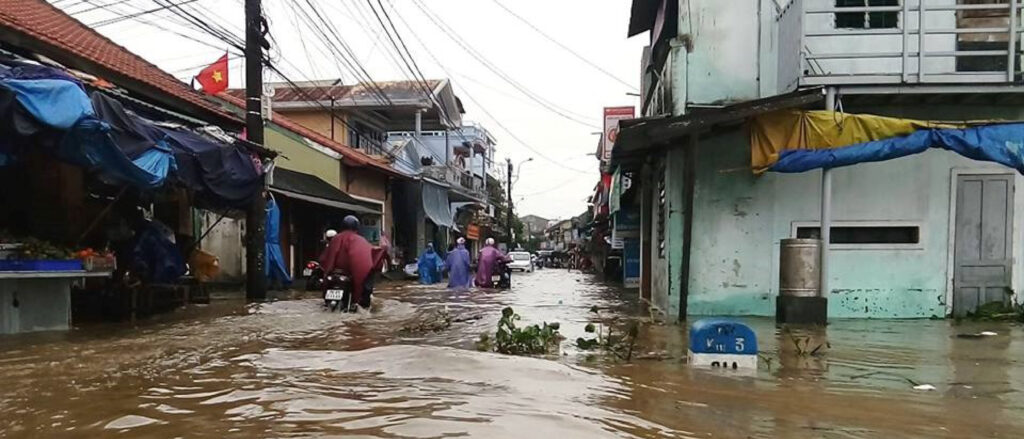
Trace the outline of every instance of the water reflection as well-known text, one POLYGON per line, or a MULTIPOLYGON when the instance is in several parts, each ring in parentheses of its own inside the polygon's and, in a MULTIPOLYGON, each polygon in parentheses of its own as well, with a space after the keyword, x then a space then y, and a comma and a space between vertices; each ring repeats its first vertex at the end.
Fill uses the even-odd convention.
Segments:
POLYGON ((516 278, 513 292, 483 291, 459 292, 409 285, 384 287, 372 312, 352 315, 324 313, 318 300, 297 300, 249 307, 237 302, 183 310, 136 330, 119 326, 83 328, 66 334, 37 334, 0 339, 0 437, 118 436, 123 437, 373 437, 396 438, 455 437, 737 437, 742 438, 1015 437, 1024 425, 1022 330, 1006 324, 955 325, 942 321, 836 321, 827 328, 778 329, 770 319, 744 319, 758 334, 764 360, 754 376, 688 368, 685 363, 686 328, 654 323, 643 304, 619 290, 561 270, 545 270, 516 278), (557 353, 541 358, 509 357, 473 351, 478 334, 492 331, 504 306, 513 306, 526 323, 559 322, 568 341, 584 335, 583 327, 594 318, 642 321, 635 358, 630 364, 599 353, 580 351, 567 341, 557 353), (403 331, 447 308, 452 325, 441 331, 403 331), (936 391, 915 391, 913 384, 934 384, 936 391), (996 336, 960 338, 984 331, 998 332, 996 336), (601 318, 589 312, 594 305, 601 309, 601 318))

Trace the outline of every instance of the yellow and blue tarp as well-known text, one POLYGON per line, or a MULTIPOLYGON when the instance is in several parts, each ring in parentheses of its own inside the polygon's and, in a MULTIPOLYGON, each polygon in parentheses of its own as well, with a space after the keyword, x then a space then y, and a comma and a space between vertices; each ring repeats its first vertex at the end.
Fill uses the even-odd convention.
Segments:
POLYGON ((930 148, 946 149, 972 159, 999 163, 1024 173, 1024 123, 971 122, 937 122, 823 111, 782 111, 755 118, 750 125, 752 167, 755 173, 770 171, 789 173, 846 166, 861 163, 883 161, 920 153, 930 148))

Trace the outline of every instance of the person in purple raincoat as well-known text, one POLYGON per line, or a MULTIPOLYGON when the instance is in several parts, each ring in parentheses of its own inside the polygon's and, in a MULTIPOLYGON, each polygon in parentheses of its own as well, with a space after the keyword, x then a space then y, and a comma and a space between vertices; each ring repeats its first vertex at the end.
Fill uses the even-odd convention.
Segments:
POLYGON ((475 281, 476 286, 482 288, 493 288, 492 276, 496 265, 499 261, 506 259, 506 255, 495 247, 495 242, 493 238, 488 238, 485 242, 485 247, 481 249, 479 256, 478 265, 475 281))
POLYGON ((449 275, 449 283, 448 287, 452 289, 466 289, 470 288, 472 284, 472 280, 470 276, 470 256, 468 251, 465 247, 465 238, 458 238, 456 248, 449 252, 446 258, 445 267, 449 275))

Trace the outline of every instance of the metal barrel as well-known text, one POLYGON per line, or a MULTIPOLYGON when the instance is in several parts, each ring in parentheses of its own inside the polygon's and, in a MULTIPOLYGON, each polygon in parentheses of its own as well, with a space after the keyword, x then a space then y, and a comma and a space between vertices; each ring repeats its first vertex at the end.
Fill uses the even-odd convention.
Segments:
POLYGON ((780 295, 792 297, 821 297, 820 272, 820 264, 822 241, 815 239, 782 239, 780 247, 780 278, 779 287, 780 295))

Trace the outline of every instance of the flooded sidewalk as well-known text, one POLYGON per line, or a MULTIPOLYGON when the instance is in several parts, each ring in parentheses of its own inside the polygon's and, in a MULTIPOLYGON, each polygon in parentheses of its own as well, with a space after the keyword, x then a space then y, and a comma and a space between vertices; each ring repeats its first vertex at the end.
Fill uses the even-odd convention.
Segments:
POLYGON ((493 438, 589 438, 612 437, 659 438, 908 438, 1019 437, 1024 427, 1024 331, 1014 324, 937 321, 834 321, 825 332, 778 331, 771 319, 740 319, 756 330, 761 348, 760 368, 751 374, 694 369, 685 365, 686 327, 654 322, 648 309, 633 296, 583 275, 560 269, 515 276, 512 292, 456 292, 410 284, 386 284, 376 295, 372 314, 326 314, 317 299, 285 301, 255 306, 232 301, 185 310, 135 329, 118 326, 80 328, 67 334, 31 334, 0 339, 0 437, 355 437, 408 438, 472 437, 493 438), (563 340, 557 353, 539 357, 516 357, 476 351, 479 335, 491 333, 506 306, 512 306, 525 323, 559 322, 563 340), (595 318, 590 308, 597 306, 604 323, 640 321, 635 357, 630 361, 576 348, 574 341, 595 318), (432 327, 429 321, 437 315, 449 316, 450 326, 432 327))

